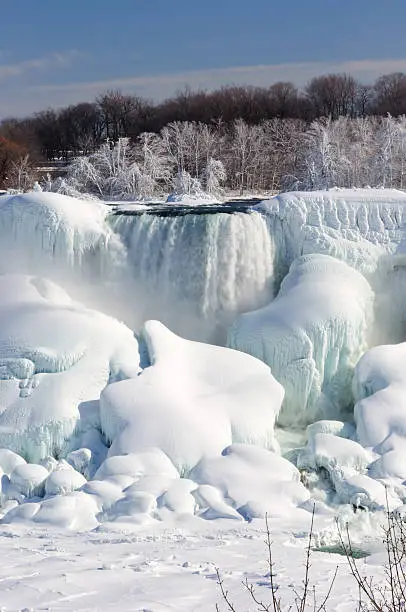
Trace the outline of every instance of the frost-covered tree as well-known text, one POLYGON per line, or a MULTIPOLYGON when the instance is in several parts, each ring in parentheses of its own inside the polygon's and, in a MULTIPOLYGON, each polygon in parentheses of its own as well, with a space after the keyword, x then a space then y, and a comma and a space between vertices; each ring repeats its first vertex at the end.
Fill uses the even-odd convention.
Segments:
POLYGON ((230 153, 232 160, 232 172, 237 180, 235 185, 238 189, 241 195, 248 189, 252 189, 258 179, 259 171, 261 166, 260 159, 262 151, 263 141, 263 132, 260 126, 250 125, 241 119, 239 119, 234 122, 229 142, 230 149, 230 153))
POLYGON ((142 198, 146 198, 161 194, 164 189, 170 183, 172 176, 172 164, 163 141, 159 135, 151 133, 142 133, 137 141, 136 152, 136 156, 140 169, 138 189, 139 194, 142 198))
POLYGON ((135 154, 128 138, 120 138, 114 146, 108 141, 101 146, 96 152, 90 155, 75 158, 69 166, 65 177, 61 180, 54 181, 51 186, 51 190, 66 194, 85 193, 105 199, 117 199, 138 198, 140 189, 146 190, 146 182, 141 170, 135 159, 135 154))
POLYGON ((192 177, 189 173, 184 170, 180 170, 176 175, 173 181, 173 194, 177 196, 189 195, 196 195, 196 191, 197 192, 201 191, 201 187, 199 183, 195 180, 192 177))
POLYGON ((8 177, 9 184, 12 188, 21 192, 29 191, 35 185, 37 174, 28 153, 11 162, 8 177))
POLYGON ((210 157, 205 168, 203 177, 204 179, 204 186, 206 193, 218 197, 223 193, 223 185, 227 178, 225 169, 223 164, 221 160, 217 160, 210 157))

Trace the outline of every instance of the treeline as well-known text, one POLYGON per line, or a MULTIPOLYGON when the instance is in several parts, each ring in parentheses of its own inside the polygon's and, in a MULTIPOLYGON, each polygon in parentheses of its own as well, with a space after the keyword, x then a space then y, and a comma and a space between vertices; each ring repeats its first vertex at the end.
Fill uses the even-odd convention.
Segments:
POLYGON ((49 180, 43 185, 45 189, 76 196, 86 193, 105 199, 141 199, 159 197, 169 193, 201 197, 205 192, 219 198, 224 191, 254 192, 327 189, 333 187, 383 187, 406 188, 406 115, 395 117, 387 116, 321 118, 308 123, 303 120, 274 118, 252 126, 240 118, 228 126, 224 124, 210 125, 194 122, 173 122, 164 127, 159 134, 145 132, 132 142, 127 138, 119 138, 116 144, 106 142, 93 154, 76 156, 69 165, 65 176, 53 181, 49 180))
POLYGON ((18 147, 35 159, 51 160, 60 159, 68 160, 78 155, 87 155, 97 150, 107 140, 117 142, 119 138, 126 137, 133 141, 143 132, 158 133, 167 125, 174 122, 192 122, 215 126, 230 126, 239 118, 249 125, 257 125, 273 119, 294 119, 308 124, 320 117, 329 117, 334 120, 341 116, 358 117, 391 115, 395 117, 406 113, 406 74, 394 73, 380 77, 373 85, 363 85, 351 76, 344 74, 332 74, 313 78, 302 91, 289 82, 279 82, 267 88, 234 86, 221 88, 212 92, 185 90, 159 104, 155 104, 145 99, 115 91, 111 91, 99 96, 94 102, 71 105, 59 110, 48 109, 23 119, 8 118, 0 124, 0 137, 18 147))

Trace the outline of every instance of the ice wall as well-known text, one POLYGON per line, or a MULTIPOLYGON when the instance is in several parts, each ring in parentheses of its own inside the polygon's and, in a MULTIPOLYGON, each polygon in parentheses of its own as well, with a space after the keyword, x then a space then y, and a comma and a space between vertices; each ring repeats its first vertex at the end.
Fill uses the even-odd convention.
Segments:
POLYGON ((278 274, 282 279, 293 260, 302 255, 318 253, 327 254, 344 261, 364 274, 371 275, 382 265, 386 255, 403 254, 405 250, 406 193, 395 190, 360 189, 348 190, 336 190, 320 192, 293 192, 281 194, 267 201, 262 202, 257 208, 266 215, 269 225, 269 230, 274 239, 278 274))
POLYGON ((366 279, 350 266, 329 256, 316 254, 303 256, 295 260, 283 281, 278 296, 267 307, 241 315, 229 329, 228 346, 246 352, 262 360, 270 366, 274 375, 284 386, 286 393, 283 408, 278 421, 283 425, 296 428, 320 418, 339 418, 340 412, 352 406, 351 384, 354 366, 368 346, 368 331, 373 325, 373 294, 366 279))
POLYGON ((104 221, 111 210, 99 201, 80 200, 54 193, 35 192, 26 194, 10 196, 1 196, 0 201, 0 271, 42 275, 61 282, 61 277, 70 278, 76 276, 90 280, 108 277, 112 265, 116 263, 122 249, 120 243, 104 221))

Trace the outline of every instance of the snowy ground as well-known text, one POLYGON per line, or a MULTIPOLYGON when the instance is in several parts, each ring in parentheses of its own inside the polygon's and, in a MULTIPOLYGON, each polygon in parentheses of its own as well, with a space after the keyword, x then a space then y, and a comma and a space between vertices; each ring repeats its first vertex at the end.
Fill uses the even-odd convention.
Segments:
MULTIPOLYGON (((204 612, 215 609, 216 602, 225 611, 217 583, 216 568, 220 569, 225 585, 238 611, 256 610, 241 583, 247 578, 258 590, 258 594, 265 600, 269 600, 270 589, 267 573, 263 522, 258 520, 250 524, 243 523, 236 526, 223 521, 208 524, 183 522, 176 526, 159 524, 135 530, 129 526, 117 525, 114 530, 101 528, 87 534, 67 533, 55 530, 18 526, 0 527, 2 562, 0 566, 0 602, 2 610, 74 610, 78 611, 115 610, 137 612, 191 611, 204 612)), ((275 559, 276 581, 281 596, 286 603, 293 603, 292 585, 301 590, 309 513, 300 512, 295 516, 270 520, 275 559)), ((338 564, 338 574, 327 609, 348 612, 355 610, 357 590, 344 556, 315 551, 312 555, 311 584, 315 584, 321 600, 324 596, 338 564)), ((375 555, 359 562, 364 574, 382 578, 381 556, 375 555)), ((316 530, 326 528, 332 519, 318 517, 315 523, 316 530)))

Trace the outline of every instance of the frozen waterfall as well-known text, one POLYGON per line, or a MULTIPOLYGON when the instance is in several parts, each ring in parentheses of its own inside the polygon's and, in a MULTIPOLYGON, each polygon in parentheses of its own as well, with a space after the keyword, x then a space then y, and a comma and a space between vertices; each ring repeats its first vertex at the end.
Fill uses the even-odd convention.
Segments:
POLYGON ((208 340, 218 342, 224 341, 224 329, 238 313, 267 304, 273 297, 273 274, 274 248, 265 217, 257 211, 205 214, 187 214, 176 216, 161 216, 150 214, 113 216, 109 218, 110 226, 121 239, 128 251, 128 266, 133 286, 134 306, 137 310, 140 324, 151 318, 161 320, 173 330, 191 339, 208 340))

